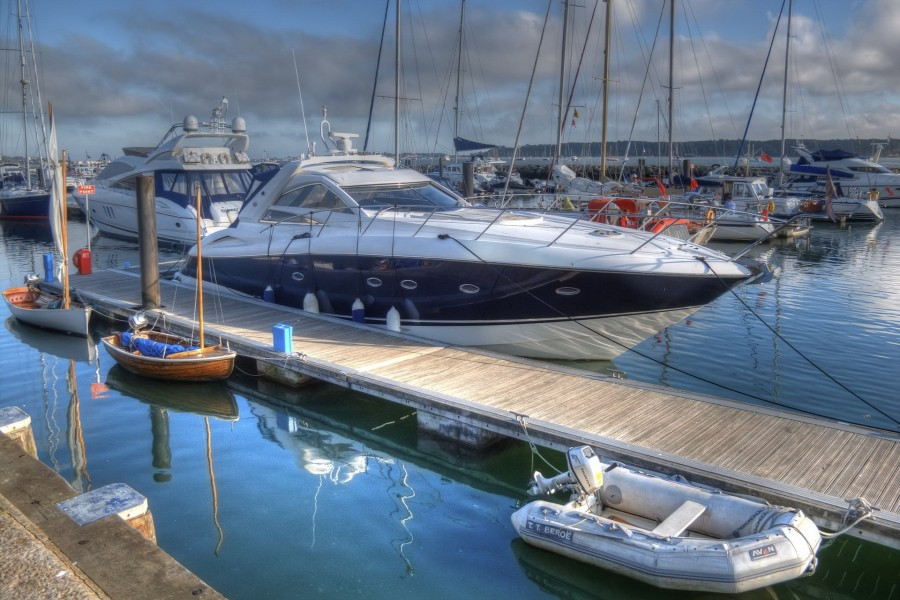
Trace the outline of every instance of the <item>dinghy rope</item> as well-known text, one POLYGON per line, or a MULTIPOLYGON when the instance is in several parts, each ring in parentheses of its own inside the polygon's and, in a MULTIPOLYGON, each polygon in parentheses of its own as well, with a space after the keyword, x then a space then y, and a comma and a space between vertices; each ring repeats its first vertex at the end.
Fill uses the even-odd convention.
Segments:
POLYGON ((842 528, 835 532, 830 533, 820 532, 821 537, 825 539, 832 539, 844 534, 862 521, 873 516, 874 511, 881 510, 877 507, 872 505, 862 497, 857 497, 852 499, 847 499, 848 507, 842 522, 842 528), (849 524, 843 525, 849 521, 849 524))
POLYGON ((527 442, 532 454, 532 470, 534 470, 534 455, 541 459, 546 465, 558 473, 563 472, 553 465, 544 457, 540 453, 537 446, 531 438, 527 426, 527 415, 513 412, 516 420, 521 426, 527 442))

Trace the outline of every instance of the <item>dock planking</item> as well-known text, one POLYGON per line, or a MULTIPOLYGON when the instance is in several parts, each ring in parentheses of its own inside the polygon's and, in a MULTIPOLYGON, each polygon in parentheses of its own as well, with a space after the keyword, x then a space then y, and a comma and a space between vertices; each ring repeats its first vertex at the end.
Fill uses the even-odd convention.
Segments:
MULTIPOLYGON (((294 371, 505 435, 561 450, 577 444, 592 444, 606 460, 616 460, 664 473, 679 473, 694 481, 732 491, 760 496, 773 503, 800 507, 826 529, 840 529, 849 499, 861 496, 880 509, 849 533, 894 548, 900 548, 900 436, 764 407, 583 372, 570 368, 445 345, 250 299, 209 294, 205 309, 207 337, 224 339, 241 354, 273 362, 294 371), (272 327, 276 322, 292 325, 295 354, 289 356, 273 351, 272 327)), ((100 311, 127 317, 141 302, 140 279, 135 272, 108 270, 73 279, 74 288, 100 311)), ((151 321, 158 317, 169 327, 184 333, 196 330, 194 296, 190 288, 162 281, 163 309, 147 311, 151 321)))

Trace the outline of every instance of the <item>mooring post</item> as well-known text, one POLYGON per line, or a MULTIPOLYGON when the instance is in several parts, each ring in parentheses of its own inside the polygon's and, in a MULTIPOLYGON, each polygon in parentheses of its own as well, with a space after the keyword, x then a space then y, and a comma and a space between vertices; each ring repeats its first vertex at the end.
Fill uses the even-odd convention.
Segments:
POLYGON ((463 192, 465 197, 468 198, 474 196, 475 191, 474 168, 474 162, 468 161, 463 164, 463 192))
POLYGON ((141 275, 142 307, 148 309, 159 308, 161 304, 161 296, 159 278, 159 263, 155 203, 155 195, 154 180, 152 175, 138 175, 137 197, 138 237, 141 275))

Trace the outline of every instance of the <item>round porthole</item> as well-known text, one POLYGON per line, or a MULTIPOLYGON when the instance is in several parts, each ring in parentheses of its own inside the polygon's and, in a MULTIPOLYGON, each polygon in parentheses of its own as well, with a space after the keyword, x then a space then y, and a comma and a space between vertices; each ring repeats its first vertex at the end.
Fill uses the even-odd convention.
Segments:
POLYGON ((382 284, 382 280, 378 278, 372 277, 371 277, 366 280, 367 284, 372 287, 380 287, 382 284))
POLYGON ((572 296, 576 295, 580 293, 580 289, 572 287, 562 287, 556 289, 556 294, 564 296, 572 296))
POLYGON ((412 290, 417 289, 418 285, 416 281, 406 279, 401 281, 400 284, 402 288, 408 290, 412 290))
POLYGON ((473 284, 463 284, 459 286, 459 290, 464 293, 469 294, 474 294, 480 291, 479 287, 473 284))
POLYGON ((293 272, 291 275, 291 279, 299 282, 303 280, 305 278, 302 272, 293 272))

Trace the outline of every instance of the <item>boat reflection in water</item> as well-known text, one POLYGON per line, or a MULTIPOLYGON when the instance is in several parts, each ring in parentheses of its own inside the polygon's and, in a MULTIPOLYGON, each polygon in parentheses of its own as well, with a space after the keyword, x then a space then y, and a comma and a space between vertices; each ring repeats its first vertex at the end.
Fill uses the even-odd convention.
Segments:
POLYGON ((212 520, 218 535, 213 554, 218 555, 224 540, 224 531, 219 521, 218 491, 213 463, 212 436, 209 419, 214 418, 226 421, 238 421, 239 409, 234 395, 224 382, 193 383, 187 386, 177 381, 154 380, 150 386, 145 378, 133 374, 117 364, 111 367, 107 375, 106 383, 110 388, 150 406, 150 420, 152 439, 152 465, 154 469, 153 480, 159 483, 165 483, 171 480, 172 457, 168 411, 190 413, 203 417, 207 466, 212 502, 212 520))
POLYGON ((239 413, 234 394, 224 382, 192 383, 186 386, 182 383, 163 380, 153 380, 151 385, 147 379, 133 374, 117 364, 111 367, 107 375, 106 383, 109 387, 118 391, 124 395, 161 409, 166 409, 232 421, 239 419, 239 413))
POLYGON ((45 354, 53 355, 57 357, 78 362, 93 363, 97 358, 97 344, 91 337, 74 336, 51 332, 19 322, 15 317, 8 317, 5 322, 6 329, 21 342, 45 354))

